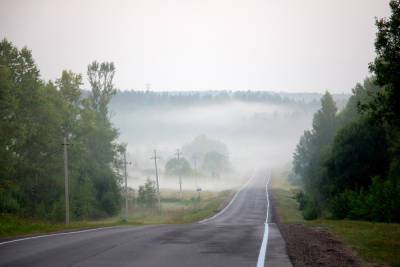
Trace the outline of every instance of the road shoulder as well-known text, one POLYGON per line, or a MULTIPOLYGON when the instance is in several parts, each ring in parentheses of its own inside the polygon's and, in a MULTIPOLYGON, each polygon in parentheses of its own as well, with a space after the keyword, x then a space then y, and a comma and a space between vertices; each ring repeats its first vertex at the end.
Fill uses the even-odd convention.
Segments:
POLYGON ((286 249, 293 266, 330 266, 334 267, 347 266, 383 266, 374 264, 367 263, 362 260, 347 246, 338 238, 328 231, 322 228, 310 226, 300 223, 283 223, 277 210, 277 201, 272 190, 271 199, 271 205, 272 219, 277 225, 286 243, 286 249))

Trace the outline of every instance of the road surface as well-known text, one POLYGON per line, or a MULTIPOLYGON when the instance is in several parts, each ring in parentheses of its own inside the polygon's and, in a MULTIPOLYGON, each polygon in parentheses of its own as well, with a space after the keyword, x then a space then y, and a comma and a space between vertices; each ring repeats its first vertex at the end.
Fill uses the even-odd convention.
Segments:
POLYGON ((202 222, 185 225, 171 225, 132 227, 117 227, 45 236, 0 244, 0 266, 143 266, 147 267, 160 266, 170 267, 189 266, 265 266, 278 266, 283 267, 291 265, 286 253, 284 242, 275 224, 269 222, 265 228, 268 204, 266 190, 267 177, 261 174, 251 179, 234 197, 227 207, 215 216, 202 222), (266 248, 266 257, 264 253, 266 248))

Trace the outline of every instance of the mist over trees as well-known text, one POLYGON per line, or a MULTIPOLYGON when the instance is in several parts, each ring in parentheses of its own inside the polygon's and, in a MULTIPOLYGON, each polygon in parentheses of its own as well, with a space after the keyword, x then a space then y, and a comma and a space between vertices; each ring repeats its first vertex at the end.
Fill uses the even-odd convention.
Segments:
MULTIPOLYGON (((168 93, 158 92, 117 92, 113 84, 115 69, 113 63, 94 61, 88 65, 87 74, 91 91, 82 90, 82 75, 65 69, 56 81, 44 81, 30 51, 26 48, 19 49, 6 39, 0 43, 0 110, 2 118, 0 122, 1 135, 0 172, 0 212, 21 216, 62 222, 65 212, 63 138, 67 137, 70 180, 70 211, 72 220, 104 217, 117 214, 121 208, 121 179, 122 155, 129 148, 122 144, 118 129, 113 126, 118 116, 124 120, 118 126, 133 128, 122 128, 121 132, 131 137, 128 144, 139 150, 145 147, 135 160, 135 164, 143 177, 153 173, 153 163, 148 159, 156 145, 152 134, 164 143, 158 143, 163 153, 159 166, 165 166, 166 173, 176 175, 176 164, 167 164, 176 148, 181 147, 191 175, 196 174, 217 178, 232 171, 237 166, 244 169, 246 155, 236 148, 243 145, 244 139, 247 156, 254 158, 250 147, 257 148, 262 147, 259 143, 265 132, 274 136, 282 136, 282 130, 276 124, 286 127, 288 120, 298 123, 300 130, 308 121, 308 116, 314 108, 315 94, 306 94, 303 102, 301 94, 291 98, 272 93, 244 91, 234 92, 226 91, 197 93, 177 92, 168 93), (132 109, 137 113, 135 117, 122 117, 132 115, 125 109, 132 109), (231 137, 229 145, 233 152, 228 151, 227 137, 231 137), (201 135, 202 131, 216 139, 201 135), (260 129, 262 123, 269 127, 260 129), (116 105, 123 98, 121 106, 116 105), (137 102, 131 99, 137 97, 137 102), (233 164, 232 153, 235 160, 233 164)), ((272 154, 269 146, 268 154, 272 154)))
POLYGON ((112 83, 114 68, 112 63, 100 63, 94 62, 88 66, 88 76, 93 89, 87 97, 81 95, 82 76, 69 71, 63 71, 60 78, 54 82, 41 80, 39 70, 27 48, 18 49, 9 41, 3 39, 0 43, 0 100, 1 104, 0 139, 0 212, 15 214, 21 216, 61 221, 64 217, 64 187, 62 142, 65 136, 68 141, 69 158, 70 184, 70 208, 72 218, 79 219, 110 216, 117 213, 120 208, 120 180, 115 163, 118 158, 118 133, 109 120, 108 107, 110 99, 115 92, 112 83))
MULTIPOLYGON (((248 90, 238 91, 221 90, 209 91, 171 91, 173 92, 163 91, 162 92, 146 90, 140 91, 136 90, 118 91, 116 95, 111 102, 111 108, 115 110, 124 111, 138 109, 145 107, 161 107, 182 106, 180 107, 213 104, 222 104, 235 101, 247 103, 252 103, 282 105, 290 105, 299 107, 305 110, 310 110, 315 111, 319 106, 319 99, 322 95, 318 93, 294 93, 259 91, 252 91, 248 90)), ((334 94, 333 96, 339 108, 343 108, 348 99, 348 94, 334 94)))
POLYGON ((390 222, 400 222, 400 143, 400 32, 400 1, 391 1, 390 5, 392 12, 390 19, 380 19, 376 21, 378 31, 375 43, 377 55, 374 62, 370 64, 370 70, 376 75, 365 80, 363 85, 357 84, 350 99, 343 111, 337 113, 332 99, 328 93, 321 100, 321 108, 314 116, 312 130, 304 133, 297 147, 293 160, 294 172, 300 177, 304 191, 297 196, 305 218, 312 219, 322 216, 390 222))
POLYGON ((196 162, 196 168, 202 172, 207 175, 215 176, 219 176, 220 173, 229 171, 231 167, 229 160, 229 154, 227 145, 220 141, 209 138, 204 134, 198 136, 191 142, 183 146, 182 150, 184 154, 189 156, 192 160, 196 162))
POLYGON ((187 161, 184 157, 180 157, 178 161, 178 158, 173 158, 167 161, 166 165, 165 166, 165 173, 168 175, 180 175, 178 174, 185 175, 192 175, 192 169, 188 160, 187 161))
POLYGON ((219 177, 221 173, 226 173, 232 170, 229 160, 229 155, 227 146, 223 142, 212 139, 203 134, 198 136, 191 142, 182 146, 183 156, 178 159, 175 157, 168 160, 165 166, 165 173, 168 175, 179 175, 179 174, 188 176, 201 175, 215 177, 219 177))

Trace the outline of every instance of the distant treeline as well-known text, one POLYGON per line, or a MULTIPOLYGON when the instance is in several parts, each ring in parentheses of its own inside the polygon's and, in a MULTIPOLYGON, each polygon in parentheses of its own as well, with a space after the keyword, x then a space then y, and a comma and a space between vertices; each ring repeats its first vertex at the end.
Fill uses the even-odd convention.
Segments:
MULTIPOLYGON (((319 106, 319 102, 318 100, 322 94, 312 93, 279 93, 264 91, 230 91, 226 90, 210 91, 180 91, 172 92, 164 91, 160 92, 152 91, 133 91, 119 91, 111 102, 111 106, 119 109, 123 108, 128 109, 133 109, 145 106, 150 107, 157 106, 174 105, 172 106, 181 105, 212 104, 220 104, 226 102, 237 101, 253 103, 278 104, 296 105, 309 109, 316 110, 319 106)), ((348 99, 348 95, 339 94, 333 96, 342 108, 348 99)))
POLYGON ((335 103, 329 93, 325 94, 321 100, 322 108, 314 115, 312 131, 306 131, 301 138, 294 156, 294 171, 296 175, 293 179, 299 178, 304 190, 297 195, 305 219, 313 219, 319 217, 326 217, 356 219, 389 222, 400 222, 400 1, 391 1, 392 16, 388 19, 381 19, 376 22, 378 29, 377 38, 375 44, 377 55, 374 62, 370 64, 370 69, 376 76, 365 80, 363 85, 357 84, 349 101, 344 110, 338 113, 335 103))
POLYGON ((111 126, 108 113, 108 104, 115 92, 112 82, 115 70, 113 63, 90 63, 87 73, 92 90, 85 98, 81 94, 82 76, 69 71, 63 71, 60 78, 54 82, 41 80, 39 69, 33 59, 30 51, 26 48, 19 49, 5 39, 0 42, 0 209, 0 213, 10 213, 20 216, 59 221, 63 220, 65 212, 63 139, 67 137, 68 145, 70 188, 70 207, 72 219, 79 219, 103 217, 115 214, 120 211, 120 177, 118 173, 118 157, 124 148, 115 142, 119 132, 111 126))

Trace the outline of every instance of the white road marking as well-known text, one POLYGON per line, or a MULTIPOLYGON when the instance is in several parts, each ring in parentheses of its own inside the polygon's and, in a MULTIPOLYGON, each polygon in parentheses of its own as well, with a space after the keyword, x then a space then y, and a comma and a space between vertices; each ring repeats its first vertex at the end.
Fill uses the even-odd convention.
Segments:
POLYGON ((241 190, 242 191, 250 182, 250 181, 254 180, 254 179, 255 176, 253 172, 253 177, 248 179, 248 181, 236 192, 234 196, 225 208, 211 217, 204 219, 198 222, 202 224, 214 219, 223 214, 230 206, 234 201, 241 190))
POLYGON ((271 179, 271 176, 269 176, 268 180, 267 178, 266 188, 267 208, 266 216, 265 227, 262 243, 259 254, 257 263, 257 267, 264 267, 265 265, 265 259, 267 248, 268 238, 269 230, 269 226, 268 222, 269 218, 269 204, 270 206, 269 199, 268 186, 271 179))
POLYGON ((68 235, 94 231, 106 229, 110 228, 115 228, 118 226, 112 226, 108 227, 105 227, 90 229, 76 231, 70 232, 59 233, 51 234, 36 236, 29 237, 17 239, 1 242, 0 241, 0 246, 3 245, 7 244, 14 243, 27 240, 36 239, 47 237, 56 236, 68 235))

